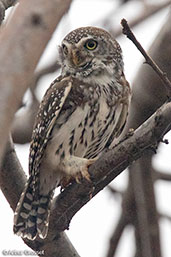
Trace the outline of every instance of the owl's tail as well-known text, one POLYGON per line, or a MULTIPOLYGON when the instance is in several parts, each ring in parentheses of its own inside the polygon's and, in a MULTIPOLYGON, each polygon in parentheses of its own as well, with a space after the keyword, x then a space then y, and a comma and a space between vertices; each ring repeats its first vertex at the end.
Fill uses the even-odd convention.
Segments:
POLYGON ((21 195, 19 202, 18 202, 14 216, 14 227, 13 229, 14 233, 24 238, 29 238, 27 239, 34 240, 38 234, 40 238, 44 238, 47 236, 49 219, 51 202, 53 195, 53 190, 48 193, 50 194, 46 195, 41 195, 37 192, 33 190, 33 179, 31 176, 27 183, 25 189, 21 195))

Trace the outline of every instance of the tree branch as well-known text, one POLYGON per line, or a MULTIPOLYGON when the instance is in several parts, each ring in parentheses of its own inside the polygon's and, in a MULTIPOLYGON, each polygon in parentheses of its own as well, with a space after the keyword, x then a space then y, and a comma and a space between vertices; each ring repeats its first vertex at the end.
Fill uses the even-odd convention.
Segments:
POLYGON ((123 27, 123 34, 124 34, 135 44, 138 49, 142 54, 144 57, 146 61, 154 70, 158 75, 163 83, 167 91, 167 94, 170 99, 171 97, 171 83, 166 74, 167 73, 164 73, 152 59, 146 52, 139 42, 137 40, 135 36, 131 30, 126 20, 124 19, 122 19, 121 24, 123 27))
POLYGON ((154 180, 161 180, 170 182, 171 180, 171 174, 168 172, 169 173, 165 172, 161 172, 153 169, 153 172, 154 180))
POLYGON ((106 257, 112 257, 116 256, 118 244, 124 230, 128 224, 130 224, 134 225, 135 219, 135 207, 133 199, 133 195, 132 188, 129 186, 128 185, 126 192, 123 196, 122 203, 122 212, 120 216, 119 220, 113 232, 109 242, 109 246, 107 252, 106 257))
POLYGON ((113 232, 112 237, 111 235, 110 242, 108 252, 106 256, 107 257, 114 257, 119 243, 119 241, 126 226, 127 224, 128 226, 128 221, 125 216, 124 213, 123 211, 118 222, 116 228, 113 232))
POLYGON ((143 155, 140 159, 131 165, 129 169, 130 173, 130 181, 134 195, 135 200, 134 207, 136 210, 135 221, 136 219, 135 226, 136 238, 137 256, 148 257, 161 257, 160 241, 159 234, 158 217, 155 198, 153 184, 153 179, 151 167, 151 158, 152 152, 151 154, 147 152, 147 153, 143 155))

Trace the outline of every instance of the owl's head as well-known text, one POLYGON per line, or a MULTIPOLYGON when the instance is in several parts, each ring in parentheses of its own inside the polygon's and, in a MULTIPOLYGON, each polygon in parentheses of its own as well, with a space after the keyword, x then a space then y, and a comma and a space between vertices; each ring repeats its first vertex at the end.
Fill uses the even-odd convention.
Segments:
POLYGON ((62 74, 64 75, 66 74, 84 78, 92 76, 96 76, 100 74, 105 74, 113 76, 118 71, 122 72, 123 69, 122 52, 120 47, 116 40, 106 31, 102 29, 94 27, 81 27, 71 32, 63 39, 60 50, 61 54, 62 68, 62 74))

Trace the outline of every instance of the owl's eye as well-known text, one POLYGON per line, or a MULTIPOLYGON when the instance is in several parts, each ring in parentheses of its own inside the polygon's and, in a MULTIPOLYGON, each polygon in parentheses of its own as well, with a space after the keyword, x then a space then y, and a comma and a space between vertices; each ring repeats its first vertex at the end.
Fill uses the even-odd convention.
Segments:
POLYGON ((85 46, 85 48, 89 49, 87 50, 92 50, 96 49, 97 45, 98 45, 97 41, 93 40, 94 39, 91 39, 87 40, 84 46, 85 46))
POLYGON ((66 45, 64 44, 62 44, 62 48, 65 55, 69 54, 68 53, 68 49, 66 45))

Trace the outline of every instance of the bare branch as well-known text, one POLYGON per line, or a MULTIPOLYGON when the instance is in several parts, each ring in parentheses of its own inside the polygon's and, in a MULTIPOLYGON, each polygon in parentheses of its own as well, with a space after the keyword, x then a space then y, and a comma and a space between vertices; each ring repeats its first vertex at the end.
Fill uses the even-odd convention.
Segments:
POLYGON ((170 222, 171 222, 171 216, 166 214, 160 213, 159 212, 159 217, 167 220, 170 222))
POLYGON ((115 196, 122 196, 123 192, 116 189, 112 186, 111 185, 107 185, 109 186, 107 187, 111 193, 115 196))
POLYGON ((155 198, 153 184, 153 178, 151 170, 151 158, 152 152, 150 155, 148 152, 142 156, 140 159, 131 165, 129 169, 130 171, 130 181, 134 195, 135 201, 134 205, 136 210, 135 221, 136 219, 135 226, 136 240, 136 244, 138 256, 147 257, 161 257, 160 241, 159 234, 158 217, 155 198))
POLYGON ((153 168, 153 172, 154 180, 161 180, 170 182, 171 180, 171 174, 169 173, 158 171, 154 169, 153 168))
POLYGON ((146 61, 154 70, 158 75, 163 83, 167 91, 167 94, 170 99, 171 97, 171 83, 166 74, 167 73, 164 73, 152 59, 146 52, 139 42, 137 40, 130 28, 126 20, 124 19, 122 19, 121 24, 123 27, 123 34, 127 35, 128 38, 135 44, 138 49, 142 54, 144 57, 146 61))
POLYGON ((108 252, 106 256, 107 257, 111 257, 115 256, 116 251, 118 246, 119 241, 125 228, 128 223, 128 221, 125 216, 123 211, 122 213, 119 220, 115 230, 114 231, 110 239, 110 243, 108 252))
POLYGON ((115 229, 114 230, 110 239, 109 245, 106 257, 114 257, 116 254, 118 245, 121 238, 123 232, 127 225, 130 224, 134 225, 135 221, 135 207, 133 199, 133 195, 132 188, 128 185, 127 189, 124 195, 123 194, 122 208, 122 212, 120 216, 120 217, 115 229))

